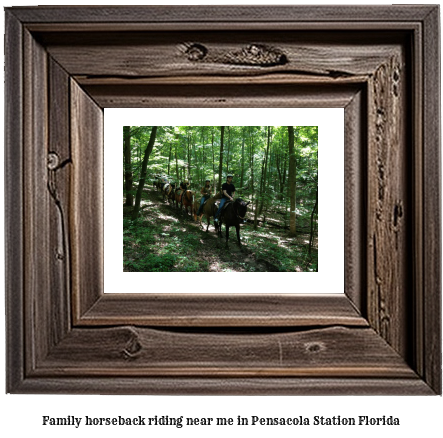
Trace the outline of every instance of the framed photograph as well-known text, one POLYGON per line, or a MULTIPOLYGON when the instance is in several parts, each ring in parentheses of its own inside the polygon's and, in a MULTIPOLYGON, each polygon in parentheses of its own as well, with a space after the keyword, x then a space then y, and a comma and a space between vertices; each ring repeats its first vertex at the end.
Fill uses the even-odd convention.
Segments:
POLYGON ((422 394, 441 394, 440 67, 438 6, 293 6, 287 7, 149 6, 143 7, 42 7, 6 8, 5 131, 5 201, 7 333, 7 393, 219 394, 422 394), (145 284, 142 294, 105 293, 104 157, 115 152, 121 161, 122 149, 104 152, 106 108, 341 108, 344 112, 343 180, 344 184, 343 285, 330 278, 321 294, 310 294, 309 286, 286 294, 275 288, 259 295, 234 290, 228 293, 158 293, 159 283, 145 284))
POLYGON ((283 281, 280 293, 344 293, 344 147, 344 110, 340 108, 247 108, 164 108, 132 109, 106 108, 105 112, 104 165, 104 271, 105 293, 144 293, 152 282, 158 284, 157 293, 208 293, 209 283, 211 293, 268 293, 283 281), (246 203, 246 212, 239 224, 240 247, 237 241, 235 219, 231 223, 227 249, 225 241, 226 224, 222 220, 223 238, 217 236, 214 219, 218 207, 219 191, 228 173, 232 173, 236 197, 246 203), (297 213, 295 236, 290 233, 290 199, 288 177, 288 125, 295 122, 294 132, 297 184, 295 193, 297 213), (157 126, 155 141, 146 166, 146 175, 140 184, 141 167, 153 127, 141 125, 147 121, 157 126), (125 187, 115 176, 121 173, 122 157, 114 152, 120 147, 123 130, 128 134, 125 144, 125 187), (180 202, 179 183, 189 181, 187 194, 193 202, 180 202), (201 200, 206 199, 201 192, 206 184, 211 196, 198 215, 201 200), (134 206, 140 186, 142 186, 138 215, 134 220, 134 206), (214 273, 223 273, 223 279, 214 281, 214 273), (327 216, 329 220, 317 221, 319 216, 327 216), (225 126, 209 126, 215 121, 225 126), (222 162, 222 179, 218 178, 222 162), (221 147, 221 132, 225 139, 221 147), (238 276, 239 271, 250 275, 238 276), (334 289, 328 287, 333 280, 334 289))

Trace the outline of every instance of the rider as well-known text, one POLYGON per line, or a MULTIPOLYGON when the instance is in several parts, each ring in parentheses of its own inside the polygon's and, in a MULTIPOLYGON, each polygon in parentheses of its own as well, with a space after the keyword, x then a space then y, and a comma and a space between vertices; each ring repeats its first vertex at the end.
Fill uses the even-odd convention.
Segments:
POLYGON ((214 217, 214 222, 218 222, 218 217, 221 211, 223 206, 227 201, 232 200, 233 200, 235 192, 235 187, 232 183, 233 177, 232 173, 227 175, 227 180, 222 186, 222 190, 223 196, 220 202, 219 207, 214 217))
POLYGON ((210 181, 208 178, 205 182, 205 186, 201 188, 201 193, 203 196, 201 199, 199 208, 197 214, 197 216, 199 216, 203 207, 204 202, 210 197, 211 193, 210 181))
POLYGON ((159 187, 161 191, 163 190, 164 186, 168 183, 168 179, 167 179, 166 175, 162 175, 160 178, 160 182, 159 187))
POLYGON ((190 185, 188 180, 184 180, 186 181, 181 182, 179 186, 180 187, 176 189, 176 193, 180 191, 181 189, 182 193, 180 195, 181 199, 183 195, 187 190, 188 190, 190 185))
POLYGON ((184 191, 188 190, 189 181, 187 180, 180 182, 179 186, 180 187, 176 188, 176 192, 180 191, 180 190, 184 191))

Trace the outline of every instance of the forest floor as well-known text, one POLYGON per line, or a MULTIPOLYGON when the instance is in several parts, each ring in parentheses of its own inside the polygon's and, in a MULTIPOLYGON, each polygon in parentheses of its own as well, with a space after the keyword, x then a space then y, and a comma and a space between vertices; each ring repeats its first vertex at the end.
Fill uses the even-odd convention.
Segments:
MULTIPOLYGON (((164 201, 161 193, 154 188, 145 187, 141 203, 139 220, 133 222, 131 218, 132 207, 124 207, 124 271, 152 272, 290 272, 317 271, 317 238, 314 243, 311 256, 308 258, 309 234, 299 234, 295 237, 288 237, 288 230, 271 227, 260 227, 255 231, 251 222, 241 225, 240 230, 242 249, 237 244, 235 227, 230 228, 229 237, 229 250, 225 246, 225 229, 223 225, 223 240, 217 237, 213 224, 213 217, 208 232, 205 231, 207 223, 204 215, 202 219, 203 227, 190 216, 164 201)), ((248 212, 247 217, 253 218, 253 212, 248 212)))

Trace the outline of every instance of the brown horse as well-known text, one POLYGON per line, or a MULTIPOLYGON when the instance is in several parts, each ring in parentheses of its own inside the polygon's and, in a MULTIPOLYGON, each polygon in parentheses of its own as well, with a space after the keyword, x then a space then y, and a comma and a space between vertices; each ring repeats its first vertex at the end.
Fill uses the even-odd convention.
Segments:
POLYGON ((206 232, 208 231, 210 224, 211 217, 214 217, 218 207, 215 204, 216 200, 223 198, 221 192, 215 195, 207 200, 203 207, 202 211, 203 213, 197 218, 197 212, 200 205, 200 200, 196 200, 194 203, 194 218, 197 222, 198 219, 203 229, 202 222, 202 216, 205 215, 207 220, 207 225, 206 232))
POLYGON ((182 209, 182 197, 184 190, 180 188, 179 188, 175 190, 175 198, 176 208, 178 208, 180 204, 180 210, 182 209))
POLYGON ((190 209, 190 214, 192 218, 193 212, 193 208, 195 197, 194 192, 190 190, 187 190, 183 193, 182 198, 182 202, 180 207, 180 211, 182 211, 182 206, 186 207, 185 208, 185 213, 187 216, 188 212, 188 206, 190 209))

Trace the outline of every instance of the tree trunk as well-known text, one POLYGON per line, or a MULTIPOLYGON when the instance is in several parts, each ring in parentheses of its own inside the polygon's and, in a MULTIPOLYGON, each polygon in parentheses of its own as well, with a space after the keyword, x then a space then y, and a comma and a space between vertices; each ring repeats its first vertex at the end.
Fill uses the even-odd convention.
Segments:
POLYGON ((255 196, 254 217, 254 230, 258 229, 257 228, 258 223, 259 205, 260 207, 259 201, 261 200, 263 185, 264 160, 262 163, 261 175, 260 184, 257 184, 258 188, 258 189, 255 196))
POLYGON ((289 186, 290 208, 290 236, 296 236, 296 161, 295 157, 294 134, 294 130, 293 126, 288 126, 289 146, 289 186))
POLYGON ((145 181, 146 175, 147 166, 150 155, 154 146, 156 135, 157 130, 157 126, 153 126, 152 129, 150 139, 145 151, 141 171, 139 183, 137 192, 132 217, 132 221, 137 219, 140 206, 141 198, 142 193, 145 181))
MULTIPOLYGON (((205 144, 206 138, 205 133, 206 135, 206 131, 205 127, 201 127, 201 136, 202 152, 203 170, 204 168, 205 172, 201 172, 201 175, 200 175, 202 179, 206 179, 207 177, 205 171, 206 173, 206 167, 207 159, 206 152, 206 148, 205 144)), ((205 181, 200 180, 200 183, 202 186, 205 185, 205 181)))
POLYGON ((168 169, 167 174, 169 178, 170 175, 170 169, 172 153, 172 142, 171 142, 169 151, 168 162, 168 169))
POLYGON ((249 128, 250 144, 250 158, 251 178, 251 187, 250 191, 251 195, 251 202, 252 202, 254 194, 254 155, 255 151, 253 139, 253 135, 251 135, 251 133, 252 127, 249 128))
POLYGON ((259 212, 258 214, 261 215, 263 208, 264 203, 265 195, 267 192, 267 172, 269 155, 271 131, 271 127, 269 125, 268 127, 267 142, 267 146, 266 150, 265 155, 264 169, 262 173, 261 195, 261 199, 260 203, 259 212))
POLYGON ((226 173, 229 174, 229 157, 230 153, 231 137, 231 132, 230 127, 227 128, 228 132, 228 146, 227 151, 226 168, 226 173))
POLYGON ((283 187, 284 189, 282 170, 281 171, 282 161, 283 161, 280 153, 279 152, 276 156, 276 166, 278 174, 279 188, 279 192, 277 198, 280 202, 283 198, 283 187))
POLYGON ((191 143, 189 131, 188 130, 187 137, 187 177, 184 178, 189 179, 190 179, 191 173, 191 168, 190 170, 191 164, 191 148, 190 143, 191 143))
POLYGON ((212 169, 213 173, 212 174, 212 179, 213 191, 215 194, 216 189, 215 172, 215 161, 214 142, 214 128, 213 126, 211 130, 212 138, 212 169))
POLYGON ((220 155, 219 172, 218 187, 217 191, 220 192, 221 190, 222 181, 223 169, 223 152, 224 132, 224 126, 222 126, 221 129, 220 151, 220 155))
POLYGON ((311 251, 313 242, 314 230, 314 216, 317 209, 318 201, 318 189, 317 187, 316 194, 316 199, 314 207, 311 214, 311 229, 309 247, 308 256, 310 259, 311 255, 311 251))
POLYGON ((283 172, 282 183, 281 192, 283 196, 283 194, 286 181, 287 167, 287 158, 285 157, 283 168, 284 169, 283 172))
POLYGON ((130 126, 123 126, 124 138, 124 148, 125 170, 125 183, 126 199, 125 206, 129 206, 132 207, 133 203, 133 196, 132 192, 133 180, 132 168, 131 157, 131 145, 130 126))
POLYGON ((190 182, 192 186, 196 187, 200 186, 200 180, 201 178, 200 173, 201 165, 197 164, 200 162, 197 152, 197 150, 196 146, 198 142, 197 136, 194 132, 192 135, 191 150, 191 155, 194 154, 195 169, 192 175, 196 176, 195 180, 191 174, 190 176, 190 182))
POLYGON ((176 171, 176 183, 178 184, 180 178, 179 177, 179 172, 178 161, 177 150, 179 143, 180 140, 178 139, 175 143, 175 153, 176 171))
POLYGON ((240 187, 243 188, 244 178, 244 153, 245 137, 244 126, 242 129, 242 139, 241 158, 241 176, 240 187))

